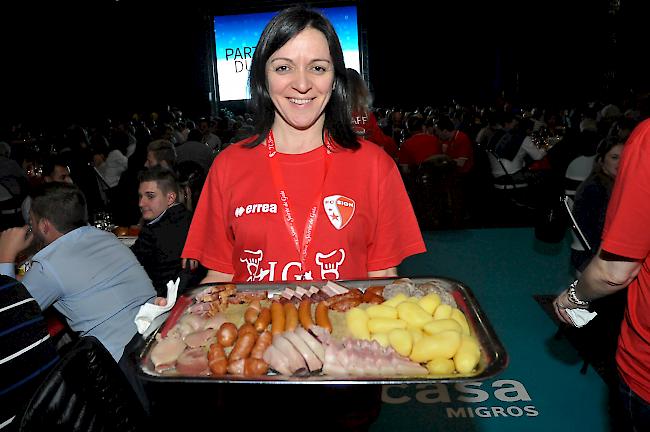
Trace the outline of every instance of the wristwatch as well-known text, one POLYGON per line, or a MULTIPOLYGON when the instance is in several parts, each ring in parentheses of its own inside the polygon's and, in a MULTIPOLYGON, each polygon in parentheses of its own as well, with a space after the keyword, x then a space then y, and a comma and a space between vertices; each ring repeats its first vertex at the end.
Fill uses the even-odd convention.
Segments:
POLYGON ((578 280, 576 280, 570 284, 567 290, 567 296, 570 301, 578 306, 584 307, 589 306, 590 302, 585 300, 581 300, 577 297, 575 289, 578 283, 578 280))

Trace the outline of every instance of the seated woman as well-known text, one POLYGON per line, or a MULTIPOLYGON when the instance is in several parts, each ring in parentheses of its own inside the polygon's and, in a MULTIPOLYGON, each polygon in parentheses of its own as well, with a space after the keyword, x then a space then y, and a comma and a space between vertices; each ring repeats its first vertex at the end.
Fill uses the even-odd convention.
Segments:
MULTIPOLYGON (((571 254, 571 264, 578 273, 583 271, 594 255, 599 250, 607 209, 615 180, 624 143, 619 137, 608 137, 599 144, 593 170, 589 177, 579 186, 573 207, 573 214, 591 249, 580 251, 572 249, 571 254)), ((607 383, 613 385, 617 382, 616 373, 615 355, 620 328, 624 313, 627 295, 627 287, 609 296, 593 301, 593 308, 599 315, 585 328, 591 336, 593 343, 590 348, 588 361, 595 365, 603 364, 604 378, 607 383)), ((582 332, 583 338, 588 339, 589 335, 582 332)))
POLYGON ((131 249, 149 276, 158 295, 167 297, 167 283, 171 280, 176 280, 182 270, 181 255, 192 218, 191 214, 178 200, 179 193, 176 175, 171 171, 161 166, 156 166, 140 173, 139 180, 139 205, 144 222, 138 237, 131 249))
POLYGON ((617 172, 621 154, 625 143, 616 137, 608 137, 599 144, 593 169, 590 175, 578 188, 573 207, 573 212, 579 227, 584 234, 591 248, 591 251, 584 251, 572 250, 571 259, 572 266, 581 273, 599 248, 608 205, 617 172))

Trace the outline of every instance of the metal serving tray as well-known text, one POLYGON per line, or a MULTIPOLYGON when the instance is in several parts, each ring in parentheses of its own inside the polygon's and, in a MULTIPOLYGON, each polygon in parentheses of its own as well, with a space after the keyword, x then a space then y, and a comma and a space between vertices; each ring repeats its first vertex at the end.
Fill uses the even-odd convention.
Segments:
MULTIPOLYGON (((454 298, 459 309, 465 314, 472 332, 477 338, 480 344, 482 356, 474 373, 466 374, 411 376, 379 377, 365 376, 345 376, 313 375, 306 377, 291 377, 280 375, 268 375, 256 377, 248 377, 229 375, 215 377, 207 376, 187 376, 175 374, 166 374, 156 372, 150 359, 150 352, 156 342, 155 337, 165 325, 160 328, 147 339, 144 347, 137 357, 139 374, 145 380, 159 382, 177 382, 279 384, 398 384, 447 383, 484 380, 499 374, 507 367, 508 357, 505 349, 469 287, 459 281, 443 277, 420 277, 408 279, 417 284, 433 281, 439 286, 448 291, 454 298)), ((326 282, 293 282, 257 284, 236 284, 239 291, 267 290, 269 294, 282 291, 287 287, 294 288, 298 286, 308 287, 312 285, 320 287, 326 282)), ((336 282, 348 288, 358 288, 362 290, 374 285, 388 285, 398 278, 338 281, 336 282)), ((220 284, 205 284, 187 294, 192 295, 207 287, 220 284)), ((188 308, 187 302, 183 307, 188 308)))

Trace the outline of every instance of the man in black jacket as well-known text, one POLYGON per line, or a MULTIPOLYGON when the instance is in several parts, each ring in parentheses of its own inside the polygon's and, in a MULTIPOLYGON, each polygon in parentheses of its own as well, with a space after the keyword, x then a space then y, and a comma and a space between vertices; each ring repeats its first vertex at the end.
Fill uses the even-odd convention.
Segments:
POLYGON ((167 283, 176 279, 182 271, 181 254, 193 215, 183 205, 178 202, 178 186, 176 176, 173 172, 161 166, 156 166, 140 173, 139 180, 139 205, 144 223, 137 240, 131 248, 133 252, 149 276, 158 295, 163 297, 167 296, 167 283))

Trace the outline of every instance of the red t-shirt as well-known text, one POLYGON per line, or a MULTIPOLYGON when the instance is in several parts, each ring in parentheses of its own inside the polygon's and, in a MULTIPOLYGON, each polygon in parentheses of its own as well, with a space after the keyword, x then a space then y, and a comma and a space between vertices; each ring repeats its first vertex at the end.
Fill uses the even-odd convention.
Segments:
POLYGON ((458 173, 466 173, 470 171, 474 164, 472 141, 467 134, 461 131, 457 131, 452 138, 452 139, 447 142, 441 142, 441 147, 443 148, 443 152, 452 159, 462 158, 467 158, 463 166, 458 168, 458 173))
POLYGON ((633 391, 650 404, 650 232, 648 225, 650 210, 650 120, 646 120, 633 131, 625 146, 612 195, 609 203, 603 235, 602 248, 611 253, 643 261, 639 274, 629 286, 626 312, 621 329, 616 357, 619 370, 623 378, 633 391))
POLYGON ((393 158, 397 158, 398 148, 394 140, 390 137, 384 134, 378 124, 375 116, 372 112, 360 113, 354 112, 352 116, 354 129, 357 134, 365 139, 374 143, 384 148, 385 151, 393 158))
POLYGON ((418 164, 423 162, 431 156, 438 154, 442 154, 441 146, 438 138, 436 136, 420 133, 412 136, 405 140, 400 148, 398 160, 400 164, 418 164))
MULTIPOLYGON (((303 232, 310 208, 318 202, 318 215, 305 262, 305 279, 367 279, 367 272, 397 266, 405 257, 425 251, 424 243, 408 197, 396 165, 380 147, 361 139, 361 148, 356 151, 340 149, 326 157, 324 146, 304 154, 293 155, 277 153, 274 157, 278 158, 299 240, 303 241, 303 232), (332 158, 324 183, 325 157, 332 158)), ((189 231, 182 257, 198 259, 207 268, 234 275, 234 281, 269 281, 296 280, 302 276, 300 256, 285 223, 278 191, 274 183, 266 145, 262 144, 250 150, 239 143, 230 146, 220 153, 211 167, 189 231)))

